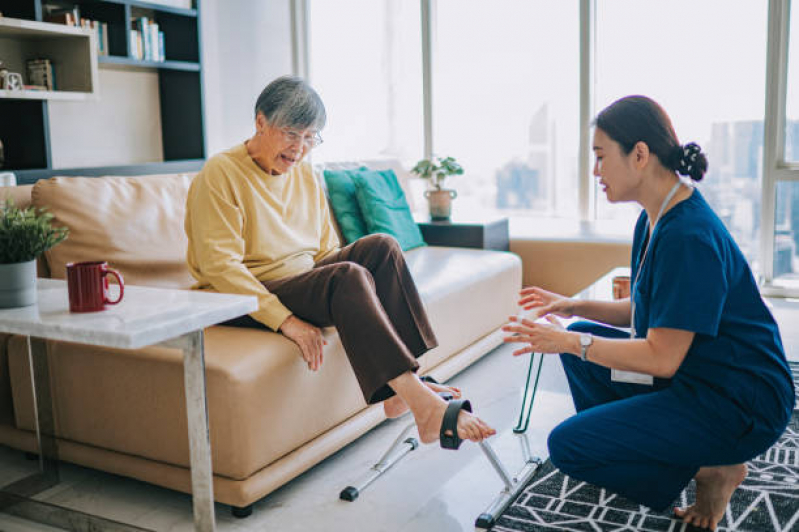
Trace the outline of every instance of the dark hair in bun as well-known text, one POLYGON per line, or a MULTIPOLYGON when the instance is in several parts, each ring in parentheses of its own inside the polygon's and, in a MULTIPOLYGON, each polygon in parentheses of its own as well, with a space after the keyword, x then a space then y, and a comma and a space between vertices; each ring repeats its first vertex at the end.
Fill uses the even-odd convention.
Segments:
POLYGON ((630 153, 637 142, 644 142, 666 168, 690 177, 693 181, 701 181, 708 168, 707 157, 696 143, 680 145, 670 119, 662 107, 650 98, 643 96, 628 96, 618 100, 600 112, 594 122, 595 126, 605 132, 609 137, 620 145, 625 155, 630 153))

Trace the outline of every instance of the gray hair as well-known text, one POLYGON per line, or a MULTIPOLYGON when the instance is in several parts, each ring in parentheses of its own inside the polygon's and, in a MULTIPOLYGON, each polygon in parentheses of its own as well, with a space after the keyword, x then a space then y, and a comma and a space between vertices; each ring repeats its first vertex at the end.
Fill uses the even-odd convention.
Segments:
POLYGON ((315 128, 318 132, 323 128, 326 122, 326 113, 324 105, 318 93, 301 78, 293 76, 282 76, 269 83, 259 96, 255 105, 255 115, 263 114, 271 126, 278 127, 289 127, 299 129, 315 128))

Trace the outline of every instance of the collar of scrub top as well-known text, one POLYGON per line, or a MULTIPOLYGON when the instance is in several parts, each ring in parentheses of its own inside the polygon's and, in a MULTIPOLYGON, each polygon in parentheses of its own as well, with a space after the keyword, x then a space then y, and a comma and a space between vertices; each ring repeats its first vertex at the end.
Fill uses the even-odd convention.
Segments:
POLYGON ((692 187, 679 178, 678 182, 671 189, 664 199, 657 215, 645 247, 643 256, 639 264, 634 281, 631 285, 630 298, 631 307, 630 334, 631 339, 636 337, 635 318, 635 287, 638 281, 645 262, 647 257, 651 242, 653 238, 656 227, 665 209, 682 185, 692 187))

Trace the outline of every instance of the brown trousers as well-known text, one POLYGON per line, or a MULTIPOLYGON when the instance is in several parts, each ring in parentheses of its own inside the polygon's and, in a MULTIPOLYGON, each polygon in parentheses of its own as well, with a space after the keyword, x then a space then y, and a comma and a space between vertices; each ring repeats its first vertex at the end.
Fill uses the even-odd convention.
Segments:
MULTIPOLYGON (((335 326, 366 401, 371 404, 385 400, 394 394, 387 382, 408 371, 416 371, 419 367, 416 358, 438 345, 417 290, 397 241, 392 237, 381 233, 364 237, 317 263, 313 270, 302 274, 264 282, 264 286, 298 317, 318 327, 335 326)), ((227 326, 266 327, 248 316, 226 322, 227 326)))

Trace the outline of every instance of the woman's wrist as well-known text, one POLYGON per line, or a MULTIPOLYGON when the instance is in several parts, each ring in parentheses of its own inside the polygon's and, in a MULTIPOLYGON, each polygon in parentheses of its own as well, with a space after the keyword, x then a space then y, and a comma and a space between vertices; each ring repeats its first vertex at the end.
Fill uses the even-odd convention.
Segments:
POLYGON ((575 356, 579 357, 581 352, 580 337, 580 333, 572 331, 566 331, 565 334, 567 335, 566 344, 566 349, 563 350, 563 352, 569 353, 575 356))
POLYGON ((576 316, 579 317, 583 315, 579 313, 582 300, 571 298, 569 300, 570 302, 568 307, 569 313, 572 317, 576 316))

